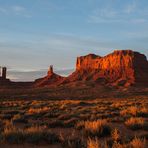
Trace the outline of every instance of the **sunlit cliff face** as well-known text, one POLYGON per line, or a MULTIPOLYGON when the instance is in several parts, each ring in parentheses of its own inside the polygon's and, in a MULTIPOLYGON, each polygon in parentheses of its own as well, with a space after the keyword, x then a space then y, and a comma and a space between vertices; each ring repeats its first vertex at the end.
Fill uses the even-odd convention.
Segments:
POLYGON ((119 83, 123 84, 128 85, 134 84, 136 82, 145 83, 145 85, 148 81, 147 75, 148 73, 148 63, 146 58, 147 57, 142 54, 135 52, 131 50, 116 50, 114 52, 103 57, 98 56, 93 54, 85 55, 87 56, 82 56, 77 58, 76 67, 76 72, 70 76, 69 82, 70 81, 74 81, 78 79, 81 80, 94 80, 96 81, 104 79, 104 82, 117 84, 119 83))

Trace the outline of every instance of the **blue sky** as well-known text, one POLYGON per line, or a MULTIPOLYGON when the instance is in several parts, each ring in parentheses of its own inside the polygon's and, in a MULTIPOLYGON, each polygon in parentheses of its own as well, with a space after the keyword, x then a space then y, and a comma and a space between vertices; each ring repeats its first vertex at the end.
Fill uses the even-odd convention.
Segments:
POLYGON ((45 69, 52 63, 57 70, 66 69, 73 69, 75 66, 75 61, 77 56, 84 55, 90 53, 94 53, 102 56, 116 49, 132 49, 141 52, 148 56, 148 0, 73 0, 0 0, 0 64, 8 67, 10 71, 37 71, 45 69))

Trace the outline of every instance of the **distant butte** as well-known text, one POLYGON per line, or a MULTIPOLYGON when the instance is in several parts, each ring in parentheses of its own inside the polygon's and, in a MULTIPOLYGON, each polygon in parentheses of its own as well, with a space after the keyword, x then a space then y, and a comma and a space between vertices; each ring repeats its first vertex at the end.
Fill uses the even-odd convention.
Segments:
POLYGON ((76 67, 76 71, 69 76, 66 81, 66 82, 79 81, 88 81, 93 80, 94 82, 109 85, 122 86, 141 85, 148 86, 148 62, 145 55, 135 52, 131 50, 115 50, 114 52, 103 57, 98 56, 93 54, 85 55, 87 56, 82 56, 77 58, 76 67))
MULTIPOLYGON (((46 76, 42 78, 36 80, 33 82, 27 83, 18 82, 20 83, 14 82, 10 83, 17 86, 21 85, 25 86, 40 87, 45 87, 45 86, 49 87, 61 85, 65 85, 69 84, 69 86, 73 86, 74 83, 84 82, 83 83, 91 81, 95 84, 105 85, 110 86, 121 86, 125 87, 132 86, 141 86, 148 87, 148 62, 146 56, 138 52, 137 52, 130 50, 115 50, 114 52, 103 57, 93 54, 89 54, 85 56, 83 56, 77 57, 76 66, 75 72, 74 72, 70 75, 67 77, 63 77, 53 72, 53 66, 50 66, 46 76)), ((3 77, 0 77, 0 84, 4 83, 8 84, 8 80, 6 78, 5 74, 3 77), (4 82, 4 77, 5 76, 5 80, 4 82)))
POLYGON ((36 80, 35 79, 34 86, 37 87, 52 86, 54 86, 60 84, 61 82, 61 81, 65 78, 53 72, 53 68, 52 64, 49 68, 48 73, 47 71, 47 76, 44 77, 36 80))

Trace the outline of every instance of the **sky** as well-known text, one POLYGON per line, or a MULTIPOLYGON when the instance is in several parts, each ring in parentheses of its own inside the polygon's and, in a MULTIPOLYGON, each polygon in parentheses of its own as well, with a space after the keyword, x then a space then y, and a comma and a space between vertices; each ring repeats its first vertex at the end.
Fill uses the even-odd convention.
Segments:
POLYGON ((0 66, 8 66, 8 77, 17 81, 23 81, 32 80, 42 75, 44 75, 50 65, 54 65, 55 71, 61 71, 60 73, 67 71, 71 72, 71 70, 75 68, 76 57, 90 53, 94 53, 103 56, 111 52, 116 49, 130 49, 141 52, 148 57, 148 0, 73 0, 0 0, 0 66))

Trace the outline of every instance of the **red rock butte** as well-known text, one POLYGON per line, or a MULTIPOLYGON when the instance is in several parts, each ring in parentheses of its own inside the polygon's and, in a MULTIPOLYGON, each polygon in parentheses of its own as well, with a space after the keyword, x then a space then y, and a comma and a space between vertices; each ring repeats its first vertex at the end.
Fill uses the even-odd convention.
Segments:
POLYGON ((93 83, 96 84, 111 86, 124 86, 126 87, 134 85, 137 86, 141 86, 148 87, 148 62, 146 56, 138 52, 137 52, 130 50, 115 50, 114 52, 103 57, 93 54, 89 54, 85 56, 77 57, 76 66, 75 72, 74 72, 70 75, 66 77, 63 77, 55 73, 54 74, 53 66, 51 65, 45 77, 38 79, 33 82, 27 83, 10 82, 6 77, 6 68, 3 68, 3 73, 1 77, 0 75, 0 84, 10 84, 17 85, 38 87, 51 86, 56 86, 60 85, 71 84, 77 82, 79 83, 80 81, 85 83, 87 81, 95 82, 93 83))
POLYGON ((128 86, 136 84, 141 85, 148 85, 148 62, 145 55, 135 52, 131 50, 115 50, 114 52, 103 57, 93 54, 89 54, 85 56, 82 56, 77 58, 76 67, 76 71, 69 76, 65 81, 66 82, 79 81, 91 81, 91 80, 97 83, 105 84, 110 85, 117 85, 128 86))
POLYGON ((61 81, 65 78, 59 75, 54 73, 53 71, 53 67, 52 64, 49 68, 48 73, 47 71, 47 76, 44 77, 39 79, 35 80, 35 82, 34 86, 36 87, 51 86, 55 86, 61 83, 61 81))

